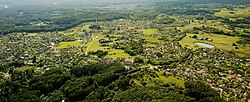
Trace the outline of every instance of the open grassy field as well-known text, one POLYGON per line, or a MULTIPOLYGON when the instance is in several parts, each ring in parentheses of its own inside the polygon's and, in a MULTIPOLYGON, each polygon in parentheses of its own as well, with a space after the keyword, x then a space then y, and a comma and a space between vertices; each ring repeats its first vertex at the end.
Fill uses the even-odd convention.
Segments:
POLYGON ((99 41, 100 39, 104 38, 104 35, 100 34, 93 34, 92 38, 93 37, 92 41, 93 39, 93 41, 89 47, 87 51, 89 51, 87 52, 91 51, 104 50, 105 47, 101 47, 99 41))
POLYGON ((232 46, 234 42, 235 43, 240 39, 237 37, 228 36, 224 35, 210 34, 204 34, 200 35, 194 34, 187 34, 187 36, 183 39, 180 42, 180 43, 183 47, 184 46, 191 48, 195 48, 196 43, 195 45, 195 43, 200 42, 209 44, 215 46, 217 48, 229 51, 233 50, 235 48, 232 46), (190 37, 195 36, 193 35, 201 36, 199 37, 209 38, 213 40, 214 41, 209 42, 211 41, 202 40, 198 40, 190 37))
POLYGON ((38 34, 36 33, 28 33, 28 36, 36 36, 38 34))
POLYGON ((162 72, 153 71, 159 76, 157 77, 153 77, 149 75, 145 74, 147 75, 145 75, 141 78, 142 80, 135 79, 133 80, 135 84, 141 86, 143 82, 144 83, 147 83, 147 86, 153 86, 158 83, 161 82, 159 83, 169 84, 173 84, 177 86, 185 88, 184 87, 184 85, 185 81, 181 79, 179 79, 173 76, 164 76, 162 73, 162 72))
POLYGON ((113 49, 109 50, 106 50, 110 52, 109 53, 108 57, 113 58, 128 58, 132 57, 128 54, 124 52, 126 51, 122 50, 113 49))
POLYGON ((241 19, 245 17, 250 16, 250 7, 249 7, 242 9, 238 8, 231 10, 225 8, 220 11, 221 12, 217 12, 213 15, 220 17, 226 18, 230 18, 232 20, 241 19))
POLYGON ((238 56, 242 57, 246 57, 250 58, 250 44, 248 44, 244 46, 242 45, 238 45, 239 49, 235 49, 233 52, 237 54, 238 56))
POLYGON ((85 25, 83 26, 82 26, 81 30, 91 31, 90 30, 92 29, 89 29, 89 26, 91 25, 85 25))
MULTIPOLYGON (((231 51, 242 57, 250 57, 248 53, 250 53, 250 46, 244 46, 246 47, 238 45, 239 49, 235 49, 235 46, 234 48, 233 43, 238 43, 236 42, 240 40, 240 38, 238 37, 228 36, 224 35, 212 34, 204 34, 200 35, 194 34, 187 34, 187 36, 180 41, 180 43, 183 47, 194 48, 194 49, 198 48, 196 44, 195 43, 199 42, 209 44, 215 46, 215 48, 221 49, 227 51, 231 51), (200 36, 200 37, 209 38, 213 40, 214 41, 199 40, 192 38, 191 37, 195 35, 200 36)), ((201 47, 200 45, 199 47, 201 47)))
POLYGON ((78 41, 66 42, 62 42, 59 44, 60 45, 55 48, 60 49, 70 47, 74 47, 72 46, 76 47, 80 46, 84 46, 85 45, 80 42, 81 41, 76 40, 78 41))
POLYGON ((179 30, 183 31, 188 30, 190 30, 194 28, 195 27, 202 27, 204 25, 202 24, 196 23, 192 23, 188 25, 180 28, 179 30))
POLYGON ((102 39, 104 39, 104 35, 100 34, 94 34, 93 37, 94 39, 92 43, 90 43, 89 47, 87 51, 87 52, 91 51, 95 51, 99 50, 108 51, 108 56, 106 57, 115 58, 129 58, 132 57, 128 54, 124 52, 126 51, 123 50, 113 49, 110 47, 106 47, 106 46, 104 47, 100 46, 99 40, 102 39))
POLYGON ((145 29, 141 30, 144 34, 149 35, 155 34, 159 34, 159 30, 157 29, 145 29))
POLYGON ((160 77, 153 80, 164 82, 162 83, 169 84, 175 84, 176 85, 184 88, 184 85, 185 81, 180 79, 175 78, 177 77, 171 76, 167 77, 160 75, 162 76, 158 76, 160 77))
POLYGON ((200 22, 196 21, 186 26, 182 27, 181 27, 178 29, 182 31, 191 30, 195 27, 203 27, 201 26, 216 28, 223 31, 223 32, 230 33, 233 31, 231 30, 229 30, 227 26, 228 25, 225 25, 218 21, 210 20, 206 20, 208 21, 202 21, 200 22))
POLYGON ((142 38, 146 40, 146 41, 153 42, 160 42, 160 40, 157 40, 160 38, 159 33, 160 33, 158 29, 145 29, 141 30, 143 33, 143 35, 139 36, 142 38))

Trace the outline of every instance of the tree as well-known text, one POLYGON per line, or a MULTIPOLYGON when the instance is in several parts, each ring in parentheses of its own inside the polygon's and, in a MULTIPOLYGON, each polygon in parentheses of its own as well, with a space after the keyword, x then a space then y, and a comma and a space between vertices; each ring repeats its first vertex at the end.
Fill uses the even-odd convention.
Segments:
POLYGON ((135 58, 134 59, 134 63, 144 63, 144 62, 143 58, 137 57, 135 58))
POLYGON ((93 25, 89 26, 89 29, 96 30, 100 30, 101 28, 101 26, 99 25, 93 25))
POLYGON ((207 102, 221 102, 223 101, 222 97, 221 99, 219 93, 215 90, 213 89, 209 86, 202 82, 198 81, 197 82, 187 81, 186 83, 185 81, 186 95, 192 97, 193 99, 194 97, 196 101, 207 102))

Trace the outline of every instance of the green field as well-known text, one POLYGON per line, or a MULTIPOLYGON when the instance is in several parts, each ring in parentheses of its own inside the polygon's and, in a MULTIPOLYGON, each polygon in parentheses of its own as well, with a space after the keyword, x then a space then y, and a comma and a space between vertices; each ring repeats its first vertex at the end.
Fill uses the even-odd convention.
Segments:
POLYGON ((216 28, 223 31, 224 32, 231 33, 232 31, 233 30, 229 30, 227 27, 227 25, 225 25, 218 21, 210 20, 206 20, 208 21, 202 21, 202 24, 197 21, 194 22, 186 26, 178 28, 180 29, 178 30, 184 31, 188 30, 192 30, 194 27, 198 27, 198 28, 203 26, 208 27, 216 28))
POLYGON ((142 38, 146 40, 146 41, 153 42, 160 42, 160 40, 157 40, 160 38, 159 33, 160 33, 158 29, 145 29, 141 30, 143 33, 143 35, 139 36, 142 38))
POLYGON ((179 30, 183 31, 188 30, 190 30, 194 28, 195 27, 202 27, 204 25, 202 24, 196 23, 192 23, 188 25, 180 28, 179 30))
POLYGON ((99 41, 101 39, 105 37, 101 34, 93 34, 92 38, 93 36, 92 43, 89 43, 92 45, 89 45, 89 47, 87 51, 89 52, 90 51, 105 50, 103 49, 107 47, 101 47, 99 41))
POLYGON ((231 51, 242 57, 249 57, 250 49, 249 51, 250 47, 248 45, 243 47, 243 46, 238 45, 239 49, 235 49, 235 47, 231 45, 233 45, 233 43, 238 43, 236 42, 240 40, 240 38, 238 37, 228 36, 224 35, 212 34, 204 34, 200 35, 194 34, 187 34, 187 36, 180 41, 180 43, 183 47, 194 48, 194 49, 199 48, 195 43, 199 42, 209 44, 214 46, 219 49, 221 49, 227 51, 231 51), (190 37, 192 37, 193 36, 196 35, 198 36, 212 39, 214 41, 198 40, 190 37))
POLYGON ((113 58, 128 58, 132 57, 128 54, 124 52, 126 51, 122 50, 112 49, 107 51, 109 51, 109 53, 108 57, 113 58))
POLYGON ((83 26, 82 26, 81 30, 91 31, 90 30, 92 29, 89 29, 89 26, 91 25, 85 25, 83 26))
POLYGON ((106 46, 104 47, 100 46, 99 40, 102 39, 106 38, 103 36, 105 35, 99 34, 95 34, 93 35, 94 41, 91 42, 89 46, 87 52, 91 51, 95 51, 99 50, 108 51, 108 56, 106 57, 115 58, 127 58, 131 57, 130 55, 124 52, 124 50, 113 49, 110 47, 106 47, 106 46))
POLYGON ((180 79, 175 78, 177 77, 171 76, 167 77, 163 76, 158 76, 160 77, 153 80, 157 80, 160 81, 166 84, 175 84, 176 85, 184 88, 184 85, 185 81, 180 79))
POLYGON ((234 42, 235 43, 240 39, 237 37, 228 36, 224 35, 210 34, 204 34, 200 35, 194 34, 187 34, 187 36, 183 39, 180 41, 180 43, 183 47, 185 46, 191 48, 195 48, 196 43, 195 45, 195 43, 200 42, 209 44, 215 46, 217 48, 229 51, 233 50, 235 48, 232 46, 234 42), (211 41, 202 40, 198 40, 190 37, 194 36, 195 35, 200 36, 205 38, 209 38, 213 40, 214 41, 209 42, 211 41))
POLYGON ((147 74, 142 77, 142 80, 134 79, 133 82, 137 85, 141 86, 142 84, 142 82, 146 82, 147 84, 147 86, 155 86, 156 83, 161 82, 159 83, 169 84, 173 84, 177 86, 185 88, 184 87, 184 85, 185 81, 181 79, 179 79, 173 76, 165 76, 161 73, 163 72, 159 72, 155 71, 153 72, 157 73, 158 77, 154 77, 154 78, 151 76, 147 75, 147 74))
POLYGON ((230 18, 231 20, 242 19, 242 18, 250 16, 250 11, 249 13, 250 7, 247 8, 243 9, 236 8, 238 9, 236 9, 230 10, 225 8, 220 11, 221 12, 217 12, 213 15, 220 17, 226 18, 230 18))
POLYGON ((78 41, 66 42, 62 42, 59 44, 60 45, 55 48, 59 49, 71 47, 74 47, 72 46, 76 47, 80 46, 84 46, 85 45, 80 42, 80 41, 76 40, 78 41))
POLYGON ((159 30, 157 29, 145 29, 141 30, 144 34, 149 35, 155 34, 159 34, 159 30))
POLYGON ((38 34, 36 33, 28 33, 28 36, 36 36, 38 34))

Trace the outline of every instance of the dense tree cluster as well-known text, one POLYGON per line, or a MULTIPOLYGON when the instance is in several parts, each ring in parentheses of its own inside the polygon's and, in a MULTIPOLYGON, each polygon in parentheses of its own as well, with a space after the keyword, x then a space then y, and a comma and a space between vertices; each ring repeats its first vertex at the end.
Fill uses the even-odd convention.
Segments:
POLYGON ((160 101, 182 101, 191 102, 195 100, 212 101, 217 100, 217 102, 222 100, 218 95, 217 91, 214 90, 207 86, 203 83, 197 82, 186 82, 185 87, 186 91, 181 88, 172 89, 169 87, 163 87, 157 85, 153 87, 145 87, 147 86, 139 87, 131 83, 134 76, 127 73, 127 72, 122 64, 117 62, 111 62, 113 63, 94 64, 84 65, 80 65, 73 67, 70 71, 59 69, 52 69, 47 71, 43 74, 35 73, 31 70, 31 71, 26 70, 25 72, 14 72, 11 77, 11 80, 5 82, 0 84, 1 85, 0 98, 3 102, 8 101, 29 101, 33 102, 42 101, 58 101, 65 100, 73 102, 78 101, 106 101, 104 102, 113 101, 113 102, 120 101, 160 101))
POLYGON ((90 55, 94 55, 98 56, 98 58, 106 57, 105 56, 109 53, 106 51, 98 50, 94 52, 94 51, 89 52, 90 55))
MULTIPOLYGON (((104 14, 99 14, 101 13, 97 10, 89 10, 91 11, 84 10, 80 10, 80 11, 68 9, 63 10, 53 9, 49 9, 42 8, 42 11, 38 8, 32 8, 36 10, 8 10, 2 13, 2 11, 0 17, 2 22, 0 24, 0 35, 4 35, 15 32, 47 32, 67 30, 68 29, 78 25, 84 22, 103 21, 108 21, 121 18, 124 18, 123 14, 117 12, 113 12, 104 14)), ((97 26, 93 26, 94 28, 98 29, 101 27, 97 26)))

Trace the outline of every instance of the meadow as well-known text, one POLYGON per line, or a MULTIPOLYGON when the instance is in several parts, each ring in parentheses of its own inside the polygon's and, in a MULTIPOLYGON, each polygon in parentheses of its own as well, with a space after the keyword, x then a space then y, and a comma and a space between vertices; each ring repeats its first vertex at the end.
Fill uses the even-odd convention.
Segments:
POLYGON ((240 45, 236 46, 238 47, 238 49, 234 46, 232 45, 235 44, 241 39, 238 37, 234 36, 230 36, 214 34, 192 34, 188 33, 186 37, 181 40, 180 43, 183 47, 187 47, 189 48, 196 49, 203 46, 199 46, 194 43, 204 43, 209 44, 215 46, 215 48, 221 49, 223 50, 232 52, 240 56, 241 57, 250 57, 249 55, 250 51, 250 46, 248 45, 244 46, 240 45), (202 38, 208 38, 212 39, 212 41, 202 40, 200 40, 192 38, 195 35, 202 38))
POLYGON ((232 20, 240 19, 244 19, 242 18, 250 16, 250 12, 248 11, 250 11, 250 7, 245 7, 247 8, 241 8, 227 9, 225 8, 220 11, 221 12, 216 12, 214 15, 219 17, 228 18, 232 20))

